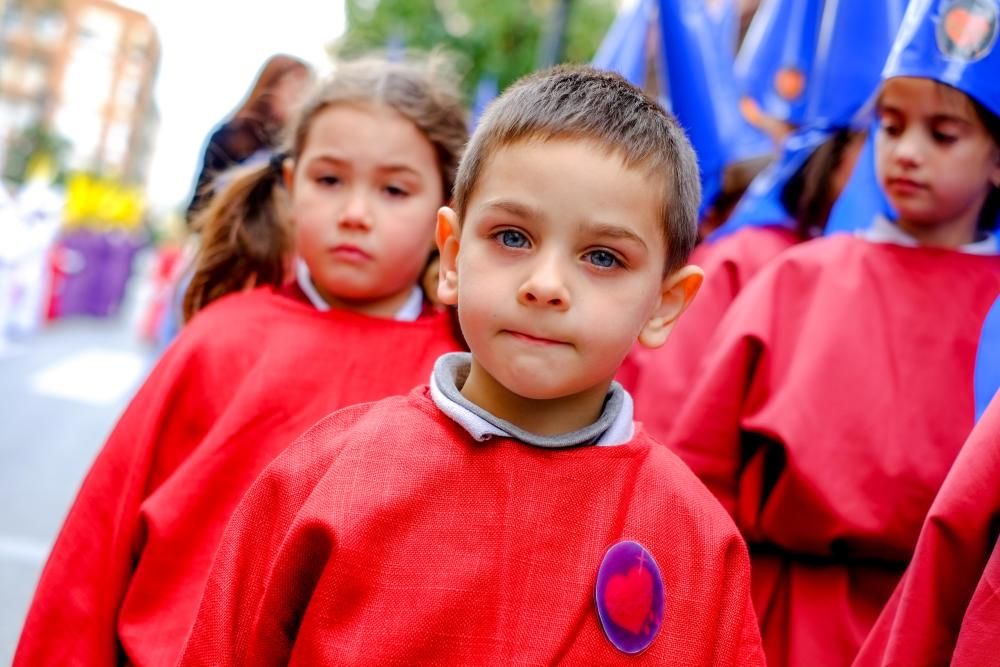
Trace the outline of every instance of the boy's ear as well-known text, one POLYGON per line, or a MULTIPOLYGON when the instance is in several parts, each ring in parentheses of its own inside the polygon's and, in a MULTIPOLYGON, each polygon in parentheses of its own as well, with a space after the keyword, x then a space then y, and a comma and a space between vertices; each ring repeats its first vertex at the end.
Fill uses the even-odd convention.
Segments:
POLYGON ((440 208, 438 212, 435 239, 438 247, 440 263, 438 285, 438 299, 440 303, 447 305, 457 305, 458 299, 458 280, 457 259, 460 247, 460 231, 458 217, 455 211, 449 207, 445 206, 440 208))
POLYGON ((662 282, 660 303, 650 319, 645 324, 638 337, 639 343, 648 348, 657 348, 664 344, 677 320, 694 298, 704 280, 704 274, 700 267, 693 265, 687 265, 667 276, 662 282))

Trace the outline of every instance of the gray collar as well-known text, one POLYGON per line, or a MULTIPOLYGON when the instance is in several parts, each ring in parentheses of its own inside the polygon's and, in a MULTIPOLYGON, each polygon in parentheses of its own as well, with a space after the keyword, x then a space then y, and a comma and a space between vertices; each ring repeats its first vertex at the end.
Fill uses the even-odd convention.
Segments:
POLYGON ((552 436, 543 436, 526 431, 513 424, 494 415, 464 397, 460 391, 468 376, 471 365, 471 355, 467 353, 449 353, 440 357, 435 364, 430 381, 431 396, 435 403, 445 414, 464 428, 475 440, 484 441, 496 436, 513 438, 530 445, 545 448, 563 448, 587 445, 619 445, 631 440, 634 432, 632 398, 618 382, 612 382, 602 413, 596 422, 573 432, 552 436))

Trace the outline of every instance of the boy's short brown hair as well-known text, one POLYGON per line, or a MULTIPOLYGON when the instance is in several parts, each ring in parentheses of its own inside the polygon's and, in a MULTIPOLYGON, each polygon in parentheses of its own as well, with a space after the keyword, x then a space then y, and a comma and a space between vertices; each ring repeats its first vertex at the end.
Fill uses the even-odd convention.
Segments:
POLYGON ((599 149, 618 154, 627 168, 640 169, 662 185, 662 205, 660 214, 667 250, 665 271, 669 273, 683 266, 696 242, 698 213, 701 193, 697 160, 689 141, 675 119, 658 104, 619 75, 585 66, 558 66, 523 78, 514 84, 486 110, 460 162, 455 184, 455 207, 460 218, 464 218, 467 207, 487 163, 498 149, 525 140, 577 139, 593 142, 599 149))

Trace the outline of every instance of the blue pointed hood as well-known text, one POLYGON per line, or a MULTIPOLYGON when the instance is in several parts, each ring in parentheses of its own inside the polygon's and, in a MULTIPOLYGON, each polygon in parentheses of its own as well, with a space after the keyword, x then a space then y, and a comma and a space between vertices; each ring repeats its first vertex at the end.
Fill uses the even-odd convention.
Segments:
POLYGON ((807 91, 822 16, 823 0, 763 0, 754 16, 735 61, 735 74, 742 95, 752 100, 762 112, 772 117, 798 125, 805 121, 808 98, 807 91))
POLYGON ((718 44, 718 27, 710 19, 703 0, 660 0, 658 7, 660 34, 659 62, 665 90, 670 90, 670 108, 687 133, 696 151, 702 172, 703 194, 703 208, 712 201, 720 188, 723 170, 727 163, 763 154, 769 150, 769 142, 764 136, 749 126, 738 110, 738 97, 731 63, 718 44))
POLYGON ((882 74, 884 79, 900 76, 923 77, 933 79, 961 90, 979 102, 996 115, 1000 115, 1000 48, 997 48, 1000 29, 1000 2, 996 0, 912 0, 882 74))
POLYGON ((599 47, 592 61, 592 66, 617 72, 634 85, 643 88, 646 80, 646 59, 653 19, 654 0, 639 0, 635 3, 626 7, 619 13, 599 47))

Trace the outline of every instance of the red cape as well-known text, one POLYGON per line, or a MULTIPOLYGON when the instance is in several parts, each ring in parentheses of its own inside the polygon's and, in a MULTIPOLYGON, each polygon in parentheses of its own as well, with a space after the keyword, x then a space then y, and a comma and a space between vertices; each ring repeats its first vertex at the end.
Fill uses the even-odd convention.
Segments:
POLYGON ((244 498, 225 534, 182 664, 194 665, 566 664, 631 664, 740 666, 764 665, 749 593, 749 564, 744 544, 731 520, 684 465, 642 433, 622 446, 547 450, 500 438, 478 443, 434 405, 425 386, 409 395, 343 410, 321 421, 273 463, 244 498), (594 607, 597 570, 608 547, 622 540, 635 540, 645 546, 658 564, 666 589, 663 625, 650 647, 637 657, 619 653, 604 636, 594 607))
POLYGON ((995 665, 998 661, 997 648, 1000 644, 1000 553, 997 547, 997 528, 1000 523, 1000 399, 996 399, 987 410, 958 456, 931 508, 920 535, 912 562, 855 661, 855 667, 902 665, 909 667, 929 667, 949 664, 958 667, 995 665))
POLYGON ((629 355, 637 370, 630 388, 634 397, 636 419, 641 422, 654 438, 662 440, 668 436, 677 409, 683 404, 697 375, 698 368, 709 350, 712 336, 732 302, 753 276, 778 255, 799 242, 798 236, 791 230, 780 227, 747 227, 716 242, 699 245, 690 260, 705 271, 705 280, 696 298, 677 322, 666 345, 657 349, 650 349, 637 345, 629 355))
POLYGON ((278 453, 319 418, 341 407, 405 392, 427 380, 437 356, 456 349, 445 315, 430 316, 412 323, 375 319, 340 311, 322 312, 265 289, 224 298, 198 315, 172 345, 128 407, 92 467, 69 514, 42 575, 15 658, 15 665, 109 665, 124 656, 135 665, 174 665, 194 618, 214 551, 233 509, 257 475, 278 453))
POLYGON ((851 236, 837 236, 800 245, 785 252, 750 283, 728 311, 689 398, 680 411, 668 441, 733 514, 751 546, 756 606, 770 665, 849 665, 897 582, 913 550, 925 513, 974 422, 973 374, 978 340, 984 318, 1000 291, 1000 258, 870 243, 851 236))

